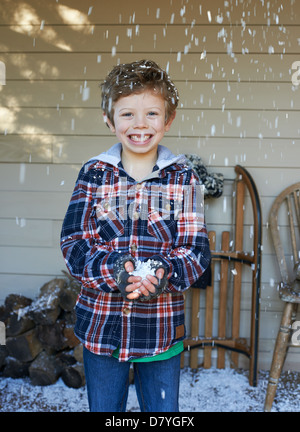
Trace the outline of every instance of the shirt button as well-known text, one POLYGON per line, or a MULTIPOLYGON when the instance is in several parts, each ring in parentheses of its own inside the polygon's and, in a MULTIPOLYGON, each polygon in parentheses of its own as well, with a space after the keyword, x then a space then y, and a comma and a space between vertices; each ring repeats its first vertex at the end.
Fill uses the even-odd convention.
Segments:
POLYGON ((133 216, 134 220, 140 219, 139 218, 139 211, 138 213, 137 211, 133 213, 133 216))
POLYGON ((142 188, 142 184, 140 183, 139 182, 136 186, 137 191, 138 190, 141 190, 142 188))
POLYGON ((127 307, 126 306, 123 310, 123 314, 126 315, 128 315, 130 313, 130 309, 127 307))
POLYGON ((136 244, 132 244, 130 248, 131 250, 131 251, 135 252, 137 249, 137 245, 136 244))

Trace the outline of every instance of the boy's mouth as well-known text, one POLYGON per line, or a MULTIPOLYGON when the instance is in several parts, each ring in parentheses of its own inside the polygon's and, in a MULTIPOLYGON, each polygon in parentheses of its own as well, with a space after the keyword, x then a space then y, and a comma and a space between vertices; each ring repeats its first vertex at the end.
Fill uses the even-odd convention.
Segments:
POLYGON ((153 135, 149 134, 131 134, 133 135, 129 135, 130 140, 137 143, 144 143, 148 141, 151 137, 153 135))

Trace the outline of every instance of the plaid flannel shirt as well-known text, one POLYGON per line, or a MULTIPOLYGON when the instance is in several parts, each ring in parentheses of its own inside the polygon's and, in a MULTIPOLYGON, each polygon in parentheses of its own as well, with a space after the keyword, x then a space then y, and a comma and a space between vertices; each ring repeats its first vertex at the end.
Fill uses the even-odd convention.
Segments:
POLYGON ((123 169, 120 157, 122 145, 118 144, 108 151, 87 162, 80 171, 63 224, 61 236, 61 247, 66 264, 71 274, 81 282, 82 287, 76 303, 77 320, 75 327, 75 334, 88 350, 96 354, 111 355, 116 348, 120 348, 119 361, 126 361, 136 358, 149 357, 163 352, 185 337, 183 292, 198 280, 210 263, 209 246, 203 211, 204 207, 198 177, 184 162, 182 156, 175 156, 163 146, 158 147, 158 159, 151 175, 139 182, 130 177, 123 169), (120 253, 130 253, 134 258, 142 261, 155 257, 163 261, 168 271, 168 286, 163 294, 149 301, 125 301, 121 295, 113 276, 113 263, 120 253))

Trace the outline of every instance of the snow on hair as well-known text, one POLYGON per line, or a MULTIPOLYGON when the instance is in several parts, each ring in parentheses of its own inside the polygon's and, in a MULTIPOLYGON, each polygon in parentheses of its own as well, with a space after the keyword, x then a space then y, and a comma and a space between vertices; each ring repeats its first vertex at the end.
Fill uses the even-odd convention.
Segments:
POLYGON ((153 61, 149 60, 143 60, 125 64, 120 64, 114 67, 101 85, 102 95, 102 101, 101 106, 108 119, 113 123, 113 105, 120 97, 129 96, 130 94, 139 93, 148 90, 161 94, 166 103, 166 122, 171 116, 177 108, 179 99, 178 90, 165 71, 153 61))

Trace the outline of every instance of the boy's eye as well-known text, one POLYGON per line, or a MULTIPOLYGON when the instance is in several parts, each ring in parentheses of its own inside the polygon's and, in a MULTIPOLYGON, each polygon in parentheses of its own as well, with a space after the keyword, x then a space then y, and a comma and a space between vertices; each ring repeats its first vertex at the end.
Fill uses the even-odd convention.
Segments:
POLYGON ((125 117, 131 117, 132 115, 132 113, 130 112, 125 112, 127 113, 123 113, 122 116, 125 117))
POLYGON ((147 114, 150 116, 156 116, 157 114, 157 112, 151 111, 147 114))

